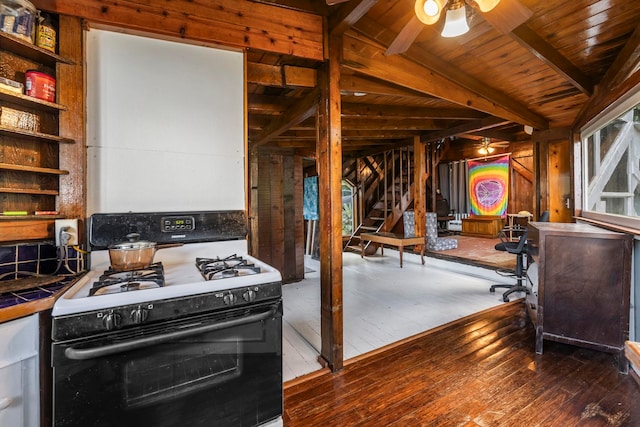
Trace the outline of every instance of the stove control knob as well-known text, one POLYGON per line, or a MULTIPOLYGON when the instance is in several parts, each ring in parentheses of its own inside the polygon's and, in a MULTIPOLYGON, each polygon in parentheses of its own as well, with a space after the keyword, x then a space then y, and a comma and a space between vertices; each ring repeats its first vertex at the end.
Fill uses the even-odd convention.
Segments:
POLYGON ((140 324, 144 322, 148 317, 148 311, 140 306, 139 306, 133 310, 132 311, 130 315, 131 319, 132 320, 134 324, 140 324))
POLYGON ((120 316, 119 314, 112 311, 108 312, 103 318, 103 323, 107 330, 112 330, 120 326, 121 322, 120 316))
POLYGON ((236 294, 235 296, 232 292, 228 292, 230 293, 225 294, 223 298, 225 305, 232 305, 236 303, 237 299, 236 294))
POLYGON ((247 289, 243 294, 243 299, 247 302, 251 302, 255 301, 256 297, 256 291, 252 289, 247 289))

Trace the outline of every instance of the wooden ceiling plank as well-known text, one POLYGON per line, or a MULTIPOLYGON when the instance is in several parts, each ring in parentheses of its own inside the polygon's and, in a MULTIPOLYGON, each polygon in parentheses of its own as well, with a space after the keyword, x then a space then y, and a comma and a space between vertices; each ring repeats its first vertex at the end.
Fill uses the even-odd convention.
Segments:
POLYGON ((600 87, 610 89, 614 89, 628 78, 633 73, 637 70, 640 65, 640 23, 638 25, 621 50, 607 71, 600 83, 600 87))
POLYGON ((341 35, 350 28, 372 8, 377 2, 377 0, 352 0, 347 4, 340 6, 338 10, 330 15, 329 21, 330 35, 335 36, 339 36, 341 35))
POLYGON ((544 62, 564 77, 573 85, 585 94, 592 95, 594 85, 590 78, 581 71, 547 42, 539 35, 525 24, 522 24, 514 29, 511 34, 511 37, 527 49, 535 56, 544 62))
POLYGON ((426 143, 436 141, 443 138, 481 131, 501 126, 510 123, 509 121, 496 117, 489 117, 484 119, 463 124, 452 128, 439 131, 429 132, 422 135, 421 142, 426 143))
POLYGON ((483 18, 493 26, 497 30, 503 34, 509 34, 511 31, 531 18, 533 12, 517 0, 503 0, 493 9, 490 12, 480 13, 483 18))
MULTIPOLYGON (((476 91, 472 91, 444 77, 446 71, 436 72, 399 55, 385 56, 382 48, 374 42, 365 42, 349 34, 345 38, 343 53, 343 66, 351 70, 437 97, 496 116, 540 129, 548 128, 548 121, 511 100, 505 101, 500 104, 493 99, 486 96, 486 91, 481 95, 476 91)), ((477 82, 476 87, 487 86, 477 82)))
POLYGON ((319 93, 318 89, 316 88, 295 104, 282 116, 278 120, 274 120, 268 128, 266 128, 262 134, 257 136, 251 146, 260 146, 265 144, 275 137, 283 133, 292 126, 301 122, 315 114, 319 93))
POLYGON ((408 49, 418 36, 425 26, 414 14, 411 18, 392 42, 386 50, 385 55, 390 55, 403 53, 408 49))

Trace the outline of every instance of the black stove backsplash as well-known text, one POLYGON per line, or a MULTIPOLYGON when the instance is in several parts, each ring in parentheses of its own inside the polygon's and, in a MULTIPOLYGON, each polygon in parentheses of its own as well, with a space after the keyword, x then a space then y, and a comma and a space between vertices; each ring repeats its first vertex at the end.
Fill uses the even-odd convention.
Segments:
POLYGON ((130 213, 96 214, 91 216, 89 224, 89 242, 92 249, 106 249, 110 245, 125 241, 127 234, 134 233, 140 234, 140 239, 160 243, 190 243, 245 239, 247 232, 245 211, 212 211, 178 212, 130 213))

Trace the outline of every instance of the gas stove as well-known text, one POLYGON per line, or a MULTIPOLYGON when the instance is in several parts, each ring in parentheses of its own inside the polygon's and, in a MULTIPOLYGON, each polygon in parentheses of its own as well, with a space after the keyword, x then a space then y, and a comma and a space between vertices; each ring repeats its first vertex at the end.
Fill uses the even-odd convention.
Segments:
POLYGON ((54 426, 117 425, 128 427, 147 425, 174 427, 186 425, 253 426, 282 421, 282 308, 281 275, 275 268, 247 254, 245 215, 242 211, 99 214, 92 216, 89 224, 90 270, 55 302, 52 312, 52 359, 54 388, 54 426), (144 241, 157 243, 155 255, 142 270, 113 271, 108 246, 123 241, 129 233, 138 233, 144 241))
POLYGON ((221 232, 242 235, 243 230, 235 230, 220 218, 227 213, 189 213, 185 214, 134 214, 102 215, 92 219, 90 230, 95 249, 90 254, 90 269, 81 279, 56 301, 51 315, 58 320, 54 323, 54 339, 60 339, 124 328, 228 308, 246 306, 281 297, 281 276, 278 270, 247 254, 247 243, 245 239, 213 241, 203 241, 209 236, 213 239, 221 232), (164 243, 185 243, 181 246, 173 246, 157 250, 152 265, 143 270, 121 272, 113 271, 110 264, 108 246, 121 240, 133 228, 146 239, 164 243), (189 230, 179 227, 188 223, 189 230), (210 227, 211 223, 217 223, 218 227, 210 227))

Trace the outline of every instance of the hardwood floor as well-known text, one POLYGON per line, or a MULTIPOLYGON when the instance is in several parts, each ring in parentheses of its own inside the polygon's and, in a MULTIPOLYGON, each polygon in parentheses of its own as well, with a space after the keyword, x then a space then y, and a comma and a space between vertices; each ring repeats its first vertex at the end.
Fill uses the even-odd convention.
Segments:
POLYGON ((545 341, 544 355, 536 355, 534 351, 534 333, 520 299, 452 322, 415 337, 348 361, 343 370, 335 374, 324 373, 311 378, 302 378, 285 384, 284 423, 286 427, 339 426, 640 426, 640 389, 631 375, 618 374, 614 355, 563 344, 545 341))

